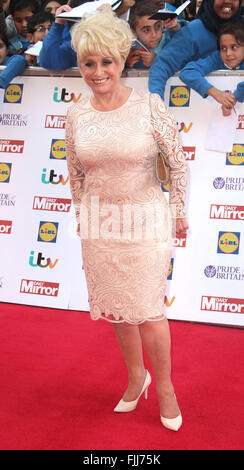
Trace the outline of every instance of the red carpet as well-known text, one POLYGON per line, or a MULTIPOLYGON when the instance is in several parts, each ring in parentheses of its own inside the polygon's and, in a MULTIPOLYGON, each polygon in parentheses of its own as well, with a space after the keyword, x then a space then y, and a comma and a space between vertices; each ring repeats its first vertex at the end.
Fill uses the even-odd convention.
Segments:
POLYGON ((154 382, 149 389, 149 397, 147 401, 142 398, 134 412, 122 415, 113 413, 113 408, 123 394, 127 381, 127 374, 111 325, 103 321, 91 321, 88 313, 58 310, 2 303, 0 319, 0 375, 1 379, 0 398, 1 405, 0 418, 0 450, 11 450, 91 450, 111 450, 115 449, 154 450, 159 449, 176 450, 232 450, 243 449, 244 412, 243 405, 244 388, 243 365, 244 330, 170 321, 173 349, 173 381, 183 416, 183 425, 177 434, 165 429, 160 422, 154 382))

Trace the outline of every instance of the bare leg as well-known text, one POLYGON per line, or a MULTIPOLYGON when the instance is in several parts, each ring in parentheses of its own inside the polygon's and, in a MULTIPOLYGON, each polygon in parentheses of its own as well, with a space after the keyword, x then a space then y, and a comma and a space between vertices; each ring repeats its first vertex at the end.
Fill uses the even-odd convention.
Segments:
POLYGON ((166 318, 158 321, 147 321, 138 326, 141 336, 143 345, 146 351, 156 379, 156 388, 159 401, 161 416, 168 418, 173 418, 179 415, 180 411, 174 394, 173 386, 171 380, 171 341, 168 321, 166 318))
POLYGON ((143 355, 141 338, 139 329, 137 325, 131 325, 127 323, 115 323, 113 324, 116 336, 124 359, 128 370, 128 387, 126 391, 123 396, 123 401, 130 401, 135 400, 138 396, 142 388, 145 378, 145 369, 143 359, 143 355))

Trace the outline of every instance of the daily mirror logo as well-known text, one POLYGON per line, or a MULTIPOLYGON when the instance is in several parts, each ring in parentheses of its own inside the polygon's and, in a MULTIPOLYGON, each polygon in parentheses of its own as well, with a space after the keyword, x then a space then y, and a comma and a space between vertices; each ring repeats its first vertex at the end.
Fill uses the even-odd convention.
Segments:
POLYGON ((45 122, 45 128, 52 128, 59 129, 63 129, 65 128, 66 116, 64 115, 46 115, 45 122))
POLYGON ((173 238, 172 243, 174 248, 175 247, 179 247, 183 248, 187 246, 186 245, 187 235, 185 234, 181 234, 183 235, 173 238))
POLYGON ((244 220, 244 206, 240 206, 222 205, 212 204, 210 207, 210 218, 215 219, 219 219, 238 220, 244 220))
POLYGON ((43 197, 39 196, 35 196, 34 198, 33 205, 33 210, 58 211, 56 212, 66 212, 66 213, 70 211, 71 203, 71 199, 57 198, 43 197))
POLYGON ((12 221, 6 220, 0 220, 0 234, 11 234, 12 226, 12 221))
POLYGON ((243 314, 244 312, 244 299, 232 298, 219 297, 211 296, 202 296, 201 301, 201 310, 207 311, 222 312, 230 313, 243 314))
POLYGON ((238 118, 238 123, 237 130, 244 130, 244 114, 240 114, 238 118))
POLYGON ((50 282, 33 280, 23 279, 21 280, 20 289, 20 293, 30 294, 41 295, 52 297, 56 297, 58 296, 59 288, 59 283, 50 282))
POLYGON ((183 146, 184 156, 185 154, 185 159, 188 161, 194 161, 195 159, 196 147, 192 146, 183 146))
POLYGON ((22 140, 10 140, 0 139, 0 152, 5 153, 7 153, 22 154, 24 149, 24 141, 22 140))

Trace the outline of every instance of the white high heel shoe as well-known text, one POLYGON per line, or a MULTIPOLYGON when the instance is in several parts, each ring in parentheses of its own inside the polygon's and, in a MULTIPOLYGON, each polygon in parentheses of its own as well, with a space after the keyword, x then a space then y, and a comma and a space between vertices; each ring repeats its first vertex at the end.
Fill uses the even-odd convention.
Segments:
POLYGON ((144 392, 145 390, 145 399, 147 399, 148 395, 148 388, 151 382, 151 378, 150 374, 146 369, 146 375, 145 380, 140 393, 138 397, 135 400, 126 402, 122 398, 114 409, 114 412, 128 412, 133 411, 136 407, 139 399, 144 392))
POLYGON ((169 429, 174 431, 178 431, 182 424, 182 417, 181 412, 177 417, 173 418, 166 418, 162 416, 159 417, 161 417, 161 421, 164 427, 168 428, 169 429))

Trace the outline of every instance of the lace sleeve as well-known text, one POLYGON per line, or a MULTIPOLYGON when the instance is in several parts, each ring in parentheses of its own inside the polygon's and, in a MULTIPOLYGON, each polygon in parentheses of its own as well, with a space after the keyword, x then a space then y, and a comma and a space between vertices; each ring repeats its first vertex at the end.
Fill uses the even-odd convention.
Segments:
POLYGON ((65 128, 66 154, 67 163, 70 180, 70 188, 74 207, 76 216, 77 224, 81 223, 80 222, 80 206, 83 189, 84 178, 85 178, 84 170, 76 154, 74 141, 73 134, 73 119, 71 114, 68 110, 65 128))
POLYGON ((150 94, 151 121, 155 138, 159 147, 164 153, 168 161, 170 168, 170 181, 169 185, 170 189, 170 196, 169 200, 174 217, 177 218, 185 217, 185 203, 187 179, 187 167, 184 154, 180 140, 178 129, 174 119, 162 100, 158 94, 150 94))

